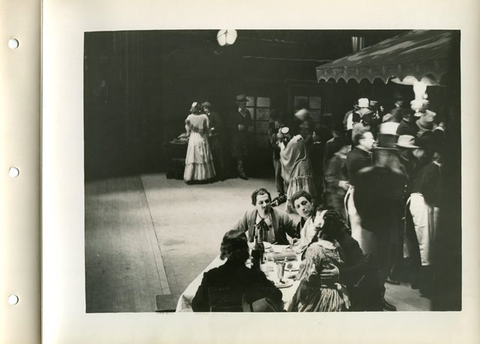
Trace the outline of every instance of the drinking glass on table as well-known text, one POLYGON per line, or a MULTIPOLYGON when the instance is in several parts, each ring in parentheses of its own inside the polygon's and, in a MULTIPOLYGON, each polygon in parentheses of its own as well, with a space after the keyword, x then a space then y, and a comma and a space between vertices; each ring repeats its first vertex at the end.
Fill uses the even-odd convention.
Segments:
POLYGON ((277 275, 279 282, 283 282, 284 272, 285 272, 286 258, 284 261, 278 262, 276 267, 277 269, 277 275))

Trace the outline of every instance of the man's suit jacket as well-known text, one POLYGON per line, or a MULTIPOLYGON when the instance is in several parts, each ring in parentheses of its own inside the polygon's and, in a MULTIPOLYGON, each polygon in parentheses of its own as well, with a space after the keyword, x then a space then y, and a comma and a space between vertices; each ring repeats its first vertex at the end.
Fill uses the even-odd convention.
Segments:
POLYGON ((372 161, 371 154, 357 147, 356 147, 347 154, 346 164, 348 176, 350 184, 355 185, 357 172, 363 168, 367 167, 372 165, 372 161))
MULTIPOLYGON (((289 243, 287 239, 286 234, 293 238, 299 238, 300 234, 297 230, 296 224, 292 220, 286 213, 278 210, 274 208, 271 208, 271 212, 272 226, 275 233, 276 243, 282 245, 288 245, 289 243)), ((255 233, 255 224, 257 216, 257 210, 255 209, 246 212, 233 229, 239 230, 246 233, 247 237, 250 242, 253 242, 255 233)))
POLYGON ((282 295, 281 291, 276 288, 272 282, 268 280, 263 272, 247 268, 244 262, 239 262, 227 260, 225 264, 204 273, 202 282, 195 296, 192 301, 192 309, 196 312, 221 311, 237 311, 241 308, 243 295, 247 294, 251 301, 257 300, 264 297, 268 298, 281 308, 283 308, 282 295))
POLYGON ((389 167, 374 166, 362 169, 357 173, 356 180, 354 198, 355 205, 362 221, 362 227, 375 233, 378 235, 397 234, 400 229, 402 215, 404 211, 403 199, 405 190, 406 178, 402 173, 389 167))

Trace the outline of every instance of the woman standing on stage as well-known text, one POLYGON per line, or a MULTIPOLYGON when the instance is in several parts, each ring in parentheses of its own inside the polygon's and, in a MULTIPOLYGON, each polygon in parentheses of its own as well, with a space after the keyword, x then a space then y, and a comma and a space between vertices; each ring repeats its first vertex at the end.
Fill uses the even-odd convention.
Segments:
POLYGON ((209 120, 206 114, 201 114, 201 107, 199 103, 194 102, 190 110, 191 114, 185 119, 185 126, 189 139, 185 163, 184 179, 187 183, 207 181, 215 177, 215 170, 210 147, 208 142, 209 126, 209 120))

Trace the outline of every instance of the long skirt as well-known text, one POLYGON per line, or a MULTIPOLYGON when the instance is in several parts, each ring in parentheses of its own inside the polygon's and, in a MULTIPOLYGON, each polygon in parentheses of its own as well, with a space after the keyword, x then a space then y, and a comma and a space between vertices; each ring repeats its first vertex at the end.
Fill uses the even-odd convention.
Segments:
POLYGON ((213 159, 206 134, 202 134, 198 132, 191 132, 188 144, 185 162, 184 180, 187 182, 194 181, 205 181, 215 177, 215 170, 213 162, 213 159))
POLYGON ((334 287, 327 288, 325 287, 319 287, 308 295, 301 296, 302 290, 301 285, 297 290, 288 308, 288 312, 338 312, 347 310, 351 307, 349 296, 345 288, 336 282, 334 287))
POLYGON ((293 171, 288 182, 287 199, 287 209, 286 209, 288 213, 294 213, 295 211, 290 201, 291 197, 298 191, 303 190, 309 192, 315 198, 316 194, 315 184, 312 172, 308 160, 304 160, 299 162, 293 171))
POLYGON ((361 223, 361 219, 357 211, 354 201, 354 189, 352 186, 347 192, 345 199, 345 203, 347 215, 352 234, 351 236, 358 242, 360 247, 364 253, 368 253, 373 254, 377 251, 377 239, 373 232, 367 230, 363 228, 361 223))

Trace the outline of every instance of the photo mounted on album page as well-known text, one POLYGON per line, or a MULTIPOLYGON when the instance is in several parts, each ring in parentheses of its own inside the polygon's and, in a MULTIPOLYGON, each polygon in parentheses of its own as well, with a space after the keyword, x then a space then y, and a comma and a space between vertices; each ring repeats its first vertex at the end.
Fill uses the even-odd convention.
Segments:
POLYGON ((449 342, 461 327, 469 328, 459 342, 473 343, 477 276, 476 232, 469 230, 475 215, 473 186, 476 163, 473 158, 475 113, 478 66, 470 59, 478 45, 471 0, 460 6, 408 2, 391 13, 383 6, 368 9, 363 5, 306 1, 277 8, 273 3, 203 4, 99 1, 95 3, 47 1, 43 9, 43 161, 43 286, 42 335, 45 343, 97 342, 208 342, 227 335, 233 343, 245 340, 286 342, 298 337, 365 342, 449 342), (406 5, 415 5, 419 13, 428 13, 428 19, 411 15, 406 5), (373 321, 379 331, 365 331, 373 321), (406 328, 399 337, 397 327, 406 328))
POLYGON ((0 100, 0 255, 0 343, 39 343, 41 339, 41 247, 40 141, 41 124, 40 113, 40 62, 41 42, 40 3, 1 1, 0 6, 0 100))

